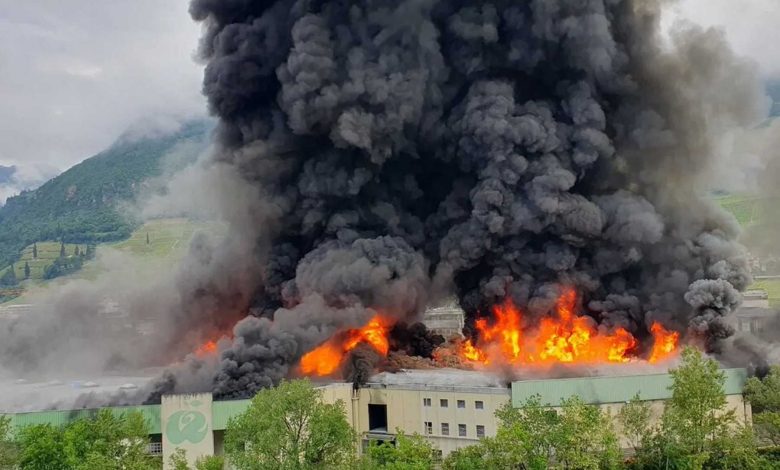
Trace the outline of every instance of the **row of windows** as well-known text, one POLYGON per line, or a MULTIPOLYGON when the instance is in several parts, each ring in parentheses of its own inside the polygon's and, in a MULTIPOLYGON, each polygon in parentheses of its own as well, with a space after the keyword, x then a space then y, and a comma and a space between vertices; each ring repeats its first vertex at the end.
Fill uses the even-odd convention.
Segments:
MULTIPOLYGON (((476 400, 474 403, 476 409, 480 410, 484 409, 484 402, 480 400, 476 400)), ((449 403, 449 399, 440 399, 440 408, 448 408, 449 403)), ((462 409, 466 408, 466 404, 465 400, 457 400, 457 408, 462 409)), ((432 402, 431 398, 423 398, 423 405, 426 407, 431 407, 432 402)))
MULTIPOLYGON (((467 424, 458 424, 458 437, 468 437, 467 428, 467 424)), ((441 423, 441 436, 450 436, 450 430, 449 423, 441 423)), ((476 425, 476 437, 481 438, 485 437, 485 429, 484 425, 476 425)), ((425 434, 429 435, 433 435, 433 422, 424 421, 425 430, 425 434)))

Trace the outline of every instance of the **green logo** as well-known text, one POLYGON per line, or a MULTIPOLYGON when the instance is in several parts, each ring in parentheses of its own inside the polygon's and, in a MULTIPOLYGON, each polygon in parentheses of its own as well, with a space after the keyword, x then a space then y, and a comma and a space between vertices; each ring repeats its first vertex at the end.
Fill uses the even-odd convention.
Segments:
POLYGON ((204 414, 196 411, 178 411, 171 415, 166 426, 166 434, 168 439, 172 444, 177 445, 187 441, 196 444, 202 441, 207 434, 208 428, 204 414))

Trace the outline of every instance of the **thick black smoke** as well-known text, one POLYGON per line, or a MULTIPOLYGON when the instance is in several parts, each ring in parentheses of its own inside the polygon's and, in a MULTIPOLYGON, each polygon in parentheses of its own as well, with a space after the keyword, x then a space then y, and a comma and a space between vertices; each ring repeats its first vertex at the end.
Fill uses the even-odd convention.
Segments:
POLYGON ((583 309, 607 329, 622 325, 642 338, 652 320, 715 339, 730 334, 722 318, 734 309, 750 279, 734 222, 700 196, 706 181, 712 137, 731 127, 748 124, 761 114, 763 103, 751 68, 733 57, 719 32, 679 27, 665 46, 658 26, 662 0, 366 0, 357 2, 313 0, 192 0, 191 15, 206 26, 200 52, 207 63, 203 88, 214 114, 219 117, 217 158, 257 188, 257 200, 235 200, 235 205, 264 209, 262 221, 240 224, 259 244, 246 260, 262 267, 250 316, 235 326, 233 346, 224 352, 214 386, 219 396, 245 396, 288 375, 300 356, 338 330, 362 325, 377 312, 400 319, 413 319, 428 304, 428 293, 453 287, 469 318, 508 296, 528 311, 529 323, 550 310, 562 286, 574 286, 583 300, 583 309))

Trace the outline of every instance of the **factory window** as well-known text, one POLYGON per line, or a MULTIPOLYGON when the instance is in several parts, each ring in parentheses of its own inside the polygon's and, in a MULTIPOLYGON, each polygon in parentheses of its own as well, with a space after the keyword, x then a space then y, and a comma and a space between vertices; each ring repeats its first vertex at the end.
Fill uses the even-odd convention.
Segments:
POLYGON ((461 437, 466 437, 467 435, 467 429, 466 424, 459 424, 458 427, 458 435, 461 437))
POLYGON ((461 408, 461 409, 466 407, 466 403, 465 400, 457 400, 457 408, 461 408))
POLYGON ((426 421, 425 423, 424 421, 425 430, 425 434, 430 435, 433 433, 432 430, 432 422, 430 422, 426 421))
POLYGON ((479 410, 484 409, 484 405, 483 401, 475 401, 475 408, 479 410))
POLYGON ((368 404, 369 430, 373 432, 387 432, 387 405, 372 404, 368 404))
POLYGON ((485 429, 484 425, 476 425, 476 434, 478 438, 484 438, 485 436, 485 429))
POLYGON ((448 406, 448 400, 446 399, 440 399, 440 407, 445 408, 449 407, 448 406))
POLYGON ((430 407, 431 405, 431 398, 424 398, 423 401, 424 406, 426 407, 430 407))
POLYGON ((447 423, 441 423, 441 434, 444 436, 449 436, 449 424, 447 423))

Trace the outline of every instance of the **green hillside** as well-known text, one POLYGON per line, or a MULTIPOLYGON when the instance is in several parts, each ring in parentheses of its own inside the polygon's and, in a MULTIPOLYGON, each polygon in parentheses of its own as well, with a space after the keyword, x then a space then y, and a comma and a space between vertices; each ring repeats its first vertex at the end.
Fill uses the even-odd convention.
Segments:
POLYGON ((123 137, 105 151, 75 166, 36 189, 8 199, 7 204, 0 209, 0 266, 6 266, 17 259, 21 251, 34 242, 63 240, 70 244, 83 244, 116 241, 129 237, 137 224, 120 216, 116 209, 118 202, 131 199, 144 189, 144 181, 161 173, 163 158, 175 152, 181 157, 176 163, 181 166, 194 159, 207 145, 210 121, 187 122, 179 131, 165 136, 134 139, 123 137))
POLYGON ((764 198, 755 195, 734 194, 716 197, 716 200, 720 206, 732 214, 743 227, 760 223, 761 216, 763 206, 764 198))
MULTIPOLYGON (((147 260, 150 267, 159 262, 174 265, 187 254, 191 238, 198 232, 205 232, 214 236, 222 236, 225 229, 223 225, 213 222, 191 221, 184 218, 152 220, 141 225, 125 240, 118 242, 99 244, 96 248, 98 255, 105 250, 112 249, 131 254, 147 260)), ((45 288, 51 280, 44 279, 45 270, 59 258, 61 245, 57 242, 38 242, 37 247, 37 259, 33 255, 33 244, 25 247, 20 257, 13 264, 17 279, 21 281, 20 286, 12 288, 0 288, 0 302, 13 300, 14 303, 25 302, 23 295, 25 291, 34 288, 45 288), (24 266, 26 262, 30 267, 30 278, 25 280, 24 266)), ((94 279, 101 273, 97 262, 86 260, 83 268, 67 276, 67 279, 94 279)), ((65 244, 66 256, 74 256, 77 245, 81 254, 86 245, 65 244)), ((0 278, 9 269, 0 271, 0 278)))

